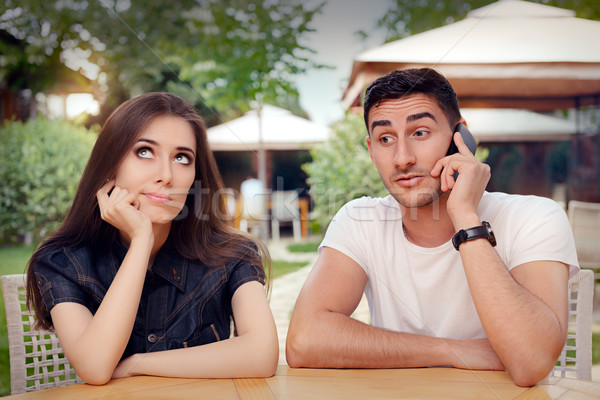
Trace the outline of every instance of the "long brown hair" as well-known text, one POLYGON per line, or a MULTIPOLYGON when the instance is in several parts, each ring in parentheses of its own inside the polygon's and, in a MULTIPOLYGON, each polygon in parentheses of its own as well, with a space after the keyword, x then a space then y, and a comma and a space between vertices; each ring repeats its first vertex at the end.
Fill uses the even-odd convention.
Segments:
POLYGON ((175 219, 171 228, 171 234, 176 247, 182 256, 199 261, 208 266, 217 268, 235 260, 244 259, 270 272, 270 258, 266 247, 259 241, 234 229, 228 216, 224 196, 224 186, 213 155, 208 143, 204 121, 192 106, 174 94, 154 92, 141 95, 124 102, 109 116, 101 130, 81 179, 71 207, 61 227, 48 238, 34 253, 28 263, 27 280, 27 305, 35 310, 37 326, 44 329, 52 329, 35 277, 35 265, 43 250, 51 246, 64 247, 74 247, 85 244, 110 247, 118 237, 118 230, 103 220, 100 215, 96 194, 106 181, 114 176, 120 163, 145 128, 158 116, 176 116, 185 120, 192 126, 196 140, 195 180, 182 211, 175 219))

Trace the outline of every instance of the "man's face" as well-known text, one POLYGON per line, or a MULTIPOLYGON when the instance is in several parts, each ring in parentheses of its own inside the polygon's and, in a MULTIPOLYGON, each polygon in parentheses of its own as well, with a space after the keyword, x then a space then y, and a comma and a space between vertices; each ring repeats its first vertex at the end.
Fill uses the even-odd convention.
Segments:
POLYGON ((403 207, 410 208, 427 206, 437 200, 442 194, 439 178, 433 178, 430 173, 435 163, 446 155, 452 135, 448 120, 434 98, 421 94, 414 94, 397 99, 385 100, 380 104, 371 108, 368 120, 368 127, 370 134, 366 139, 371 158, 389 192, 403 207))

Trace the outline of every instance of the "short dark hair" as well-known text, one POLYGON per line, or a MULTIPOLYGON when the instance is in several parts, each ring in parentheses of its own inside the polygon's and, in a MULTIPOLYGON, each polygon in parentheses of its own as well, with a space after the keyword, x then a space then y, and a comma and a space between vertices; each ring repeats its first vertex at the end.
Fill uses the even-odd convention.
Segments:
POLYGON ((457 124, 461 117, 457 96, 451 85, 445 77, 436 71, 430 68, 420 68, 418 69, 409 69, 393 71, 386 75, 375 80, 366 90, 364 102, 364 118, 368 133, 370 134, 368 123, 369 112, 373 106, 378 106, 383 100, 394 99, 398 99, 413 94, 424 94, 434 98, 444 113, 452 129, 457 124))

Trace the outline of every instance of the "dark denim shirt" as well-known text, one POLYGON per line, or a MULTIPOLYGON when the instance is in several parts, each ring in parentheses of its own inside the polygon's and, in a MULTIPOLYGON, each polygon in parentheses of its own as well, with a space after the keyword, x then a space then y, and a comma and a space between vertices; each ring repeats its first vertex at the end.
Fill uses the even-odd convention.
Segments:
MULTIPOLYGON (((231 301, 234 293, 242 284, 251 281, 258 281, 264 284, 264 273, 262 269, 245 261, 239 261, 217 268, 210 268, 198 262, 183 258, 168 240, 157 255, 153 265, 147 273, 133 330, 122 358, 133 354, 197 346, 229 338, 232 313, 231 301)), ((81 304, 88 308, 92 314, 96 313, 126 254, 127 248, 117 242, 110 250, 102 252, 95 250, 90 246, 74 248, 49 248, 44 251, 40 260, 34 267, 39 288, 48 313, 57 304, 63 302, 73 302, 81 304)))

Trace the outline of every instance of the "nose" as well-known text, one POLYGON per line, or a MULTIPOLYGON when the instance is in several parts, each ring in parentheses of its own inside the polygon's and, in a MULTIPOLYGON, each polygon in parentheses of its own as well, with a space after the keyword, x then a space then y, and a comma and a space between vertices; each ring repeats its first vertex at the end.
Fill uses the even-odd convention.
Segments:
POLYGON ((393 161, 395 166, 400 169, 403 170, 407 169, 416 162, 416 157, 411 147, 407 142, 402 140, 398 140, 396 145, 394 157, 393 161))
POLYGON ((172 184, 173 173, 172 172, 172 162, 166 157, 161 160, 158 160, 157 170, 156 174, 155 183, 161 183, 168 186, 172 184))

